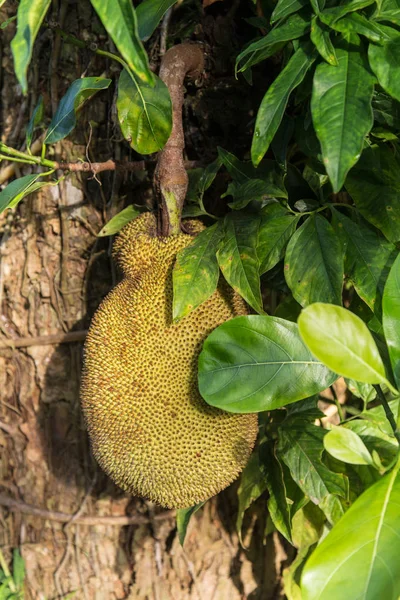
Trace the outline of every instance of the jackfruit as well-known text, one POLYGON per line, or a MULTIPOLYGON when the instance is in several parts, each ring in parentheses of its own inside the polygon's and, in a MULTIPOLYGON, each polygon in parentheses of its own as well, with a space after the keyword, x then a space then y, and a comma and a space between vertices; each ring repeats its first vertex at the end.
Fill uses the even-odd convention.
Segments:
MULTIPOLYGON (((177 253, 194 239, 186 233, 165 237, 157 237, 155 216, 150 213, 145 213, 123 228, 114 245, 114 254, 122 269, 124 278, 105 299, 92 320, 85 347, 81 397, 83 410, 94 454, 102 469, 124 490, 170 508, 186 508, 205 500, 221 491, 237 477, 249 458, 257 435, 257 414, 230 414, 207 405, 200 395, 197 386, 197 362, 203 341, 213 329, 228 319, 248 312, 243 300, 222 281, 213 296, 178 323, 172 324, 172 269, 177 253)), ((192 228, 199 229, 197 222, 190 222, 192 228)))

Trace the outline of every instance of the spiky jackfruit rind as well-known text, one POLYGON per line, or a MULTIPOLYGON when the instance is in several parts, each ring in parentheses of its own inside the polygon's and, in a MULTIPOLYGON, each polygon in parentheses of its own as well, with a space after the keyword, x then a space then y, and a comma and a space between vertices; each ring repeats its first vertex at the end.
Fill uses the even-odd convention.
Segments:
MULTIPOLYGON (((212 297, 177 324, 172 324, 172 270, 177 252, 189 244, 193 238, 183 233, 165 238, 157 237, 156 220, 152 214, 145 213, 125 227, 115 242, 114 253, 125 275, 124 279, 104 300, 93 319, 86 342, 82 390, 82 405, 95 457, 105 472, 123 489, 169 508, 185 508, 203 501, 216 494, 230 484, 245 466, 253 448, 258 431, 256 415, 231 414, 207 405, 199 394, 197 386, 197 362, 203 341, 213 329, 230 318, 247 313, 245 302, 222 281, 212 297)), ((192 222, 191 227, 200 230, 202 226, 192 222)))

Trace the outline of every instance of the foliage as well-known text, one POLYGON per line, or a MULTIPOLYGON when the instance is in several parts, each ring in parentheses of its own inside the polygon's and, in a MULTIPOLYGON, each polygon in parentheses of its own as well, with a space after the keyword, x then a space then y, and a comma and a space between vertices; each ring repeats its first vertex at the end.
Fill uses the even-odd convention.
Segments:
POLYGON ((25 564, 18 549, 14 549, 13 553, 12 572, 10 570, 0 549, 0 600, 23 600, 24 595, 25 564))
MULTIPOLYGON (((240 482, 237 528, 241 539, 244 512, 264 493, 268 494, 268 509, 274 528, 298 549, 296 559, 283 577, 288 598, 396 598, 400 595, 400 572, 396 562, 400 536, 399 432, 397 426, 400 396, 400 145, 400 13, 397 0, 282 0, 258 3, 242 0, 258 30, 256 39, 249 39, 236 58, 236 74, 250 83, 275 65, 253 124, 255 130, 246 160, 241 160, 228 148, 215 148, 215 162, 190 172, 190 186, 183 216, 202 216, 207 226, 179 256, 173 271, 173 318, 180 321, 214 293, 220 273, 256 313, 224 323, 206 338, 199 361, 199 390, 207 403, 229 412, 260 412, 260 440, 240 482), (346 378, 348 398, 344 407, 334 398, 337 409, 337 424, 324 420, 317 402, 340 375, 346 378), (214 212, 207 202, 207 193, 221 172, 228 182, 220 207, 214 212)), ((162 149, 170 134, 173 120, 168 89, 151 71, 143 42, 149 39, 174 0, 143 0, 135 11, 130 0, 90 0, 119 54, 96 49, 96 53, 113 59, 123 67, 116 83, 118 117, 124 138, 138 152, 145 155, 162 149)), ((43 109, 39 102, 27 127, 27 153, 0 144, 0 158, 50 169, 44 173, 26 175, 12 182, 0 194, 0 212, 11 207, 40 186, 58 184, 49 179, 57 165, 43 152, 39 158, 29 152, 35 129, 44 126, 43 109)), ((50 2, 21 2, 18 9, 18 28, 12 46, 16 75, 25 93, 33 45, 50 2)), ((112 82, 100 77, 86 77, 71 83, 44 137, 48 145, 72 133, 82 103, 112 82)), ((129 206, 107 223, 99 235, 113 235, 139 212, 129 206)), ((196 505, 178 513, 177 522, 181 543, 196 505)))

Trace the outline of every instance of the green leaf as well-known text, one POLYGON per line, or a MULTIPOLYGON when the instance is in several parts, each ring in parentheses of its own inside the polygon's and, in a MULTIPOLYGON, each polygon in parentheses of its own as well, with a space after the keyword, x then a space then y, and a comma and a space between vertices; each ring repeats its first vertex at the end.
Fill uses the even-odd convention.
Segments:
POLYGON ((330 39, 329 30, 322 24, 320 24, 317 16, 312 17, 311 36, 310 34, 311 40, 324 60, 329 64, 334 66, 338 66, 338 62, 335 49, 330 39))
POLYGON ((216 328, 206 340, 199 358, 199 388, 201 394, 208 404, 235 413, 256 412, 275 409, 308 397, 325 389, 335 381, 337 375, 329 370, 311 354, 301 339, 296 324, 279 318, 252 315, 233 319, 216 328))
POLYGON ((400 240, 400 162, 388 146, 382 145, 369 147, 364 150, 358 163, 350 172, 346 180, 345 186, 363 217, 383 232, 389 241, 396 242, 400 240))
POLYGON ((44 141, 45 144, 52 144, 66 137, 74 128, 76 124, 76 114, 82 107, 85 102, 100 90, 107 89, 111 83, 111 79, 95 77, 86 77, 74 81, 68 89, 66 93, 61 100, 49 126, 44 141))
POLYGON ((178 1, 176 0, 143 0, 136 9, 136 13, 138 26, 138 34, 140 39, 144 41, 148 40, 157 27, 165 13, 178 1))
POLYGON ((333 29, 349 36, 353 34, 357 34, 365 36, 370 41, 378 43, 382 43, 390 38, 384 27, 372 21, 363 15, 354 12, 341 19, 333 24, 333 29))
POLYGON ((30 148, 34 131, 37 126, 42 123, 44 112, 43 96, 40 96, 39 100, 34 110, 31 118, 26 129, 26 144, 29 152, 30 148))
POLYGON ((312 424, 299 417, 293 416, 286 419, 279 428, 277 454, 279 459, 284 461, 289 468, 293 479, 304 493, 316 504, 320 502, 329 494, 335 494, 346 498, 348 493, 347 479, 341 474, 332 472, 322 461, 322 454, 324 450, 323 441, 326 431, 320 427, 312 424))
POLYGON ((113 235, 117 233, 127 224, 138 216, 142 211, 131 205, 122 210, 108 221, 99 232, 97 235, 99 237, 103 237, 113 235))
POLYGON ((383 297, 383 327, 392 367, 395 380, 398 388, 400 387, 400 253, 396 259, 391 269, 385 285, 383 297))
POLYGON ((305 48, 299 47, 287 64, 270 86, 262 101, 257 115, 251 151, 252 160, 254 165, 258 165, 267 151, 272 140, 280 124, 291 93, 303 80, 308 70, 316 59, 316 53, 305 48))
POLYGON ((333 370, 340 375, 370 384, 386 383, 386 376, 384 366, 375 342, 366 324, 357 316, 343 307, 317 302, 302 310, 298 320, 299 332, 304 342, 312 353, 316 357, 329 368, 333 370))
POLYGON ((25 564, 23 559, 18 549, 13 549, 13 579, 15 584, 17 588, 21 588, 24 582, 25 574, 25 564))
POLYGON ((239 54, 236 60, 236 71, 241 72, 256 64, 270 55, 271 49, 274 49, 274 54, 283 43, 296 39, 305 35, 310 28, 310 17, 307 10, 292 15, 282 24, 280 24, 274 28, 264 37, 252 43, 239 54))
POLYGON ((226 280, 246 301, 256 312, 263 313, 262 299, 260 287, 259 262, 257 251, 258 234, 260 223, 260 216, 235 212, 227 215, 224 222, 225 232, 217 255, 218 263, 226 280))
POLYGON ((389 426, 390 433, 386 433, 380 426, 378 422, 369 419, 370 415, 370 410, 361 415, 365 418, 348 421, 344 426, 345 428, 354 432, 360 437, 370 452, 377 451, 382 458, 389 464, 394 460, 399 449, 399 445, 385 416, 385 424, 389 426))
POLYGON ((369 44, 368 55, 370 65, 376 76, 381 87, 396 100, 400 101, 400 34, 395 39, 391 40, 380 46, 373 44, 369 44))
POLYGON ((322 10, 323 12, 325 5, 325 0, 310 0, 312 6, 314 11, 318 16, 322 10))
POLYGON ((33 46, 42 22, 51 3, 51 0, 35 0, 33 3, 32 0, 20 0, 17 15, 17 32, 11 43, 11 48, 13 56, 15 73, 25 95, 27 92, 27 70, 32 57, 32 52, 33 46))
POLYGON ((327 220, 319 215, 310 216, 300 228, 294 233, 287 247, 285 258, 285 275, 286 281, 295 299, 303 306, 318 301, 332 302, 338 304, 342 304, 343 266, 343 253, 341 244, 332 227, 327 220))
POLYGON ((252 179, 238 185, 230 186, 227 193, 231 193, 235 201, 229 203, 228 206, 235 210, 239 210, 247 206, 251 202, 265 202, 267 199, 287 197, 286 191, 274 183, 269 183, 260 179, 252 179))
POLYGON ((239 160, 236 156, 220 147, 218 147, 218 155, 220 160, 227 170, 232 179, 239 184, 244 183, 253 178, 258 178, 258 172, 250 161, 244 162, 239 160))
POLYGON ((272 24, 300 10, 307 5, 307 0, 279 0, 276 5, 270 19, 271 24, 272 24))
POLYGON ((395 246, 361 220, 357 223, 332 208, 334 217, 333 222, 334 227, 342 241, 345 252, 345 270, 346 274, 352 282, 360 298, 380 317, 383 289, 392 263, 396 255, 395 246))
POLYGON ((335 427, 324 436, 324 446, 326 451, 338 460, 349 464, 370 465, 374 465, 372 457, 361 438, 353 431, 350 430, 343 427, 335 427))
POLYGON ((292 544, 291 531, 291 516, 290 505, 288 501, 282 466, 277 458, 275 450, 275 442, 264 442, 260 447, 260 451, 261 468, 264 474, 269 495, 267 505, 269 514, 277 530, 292 544))
POLYGON ((149 68, 147 55, 143 46, 139 38, 136 14, 131 0, 90 0, 98 15, 105 29, 112 39, 116 47, 131 71, 143 82, 149 85, 154 85, 154 76, 149 68))
POLYGON ((177 510, 176 515, 176 519, 179 541, 182 547, 183 546, 185 539, 188 525, 193 514, 197 512, 207 501, 203 501, 198 504, 191 507, 185 509, 181 509, 177 510))
POLYGON ((372 600, 379 598, 387 600, 397 600, 400 593, 400 578, 398 574, 398 557, 397 550, 399 546, 400 514, 398 507, 400 503, 400 480, 398 465, 394 470, 370 487, 361 495, 327 536, 317 547, 307 562, 302 574, 301 587, 303 600, 337 600, 339 589, 341 598, 372 600))
POLYGON ((0 193, 0 213, 14 205, 26 195, 30 192, 28 191, 41 175, 42 174, 30 174, 16 179, 6 186, 0 193))
POLYGON ((285 211, 282 212, 275 209, 276 204, 271 204, 263 208, 258 240, 257 251, 260 262, 260 274, 267 272, 275 266, 284 255, 284 251, 289 240, 295 232, 300 216, 295 216, 285 211))
POLYGON ((175 322, 186 316, 211 296, 216 290, 219 277, 219 269, 216 256, 217 248, 223 234, 221 223, 217 223, 198 234, 190 245, 179 252, 173 271, 173 318, 175 322))
POLYGON ((153 87, 133 77, 124 69, 121 73, 118 83, 118 92, 117 103, 118 119, 124 136, 139 154, 150 154, 158 151, 163 148, 169 137, 172 129, 172 105, 168 89, 161 79, 155 76, 153 87))
POLYGON ((320 17, 322 21, 326 24, 330 26, 343 17, 352 12, 365 8, 373 3, 377 0, 351 0, 338 6, 327 9, 320 13, 320 17))
POLYGON ((380 21, 387 21, 395 24, 400 26, 400 5, 398 0, 381 0, 377 3, 378 5, 377 10, 374 14, 374 19, 380 21))
POLYGON ((371 129, 373 122, 371 102, 374 86, 374 79, 367 67, 360 52, 360 48, 354 45, 348 45, 347 48, 340 48, 335 52, 339 63, 337 67, 324 63, 318 64, 314 78, 311 105, 313 122, 316 133, 321 145, 324 164, 332 184, 334 192, 338 192, 341 188, 349 170, 357 161, 360 156, 365 136, 371 129))
POLYGON ((261 470, 258 452, 253 453, 241 475, 240 483, 237 494, 238 494, 238 512, 236 522, 236 528, 241 545, 243 545, 242 534, 243 517, 245 512, 255 500, 256 500, 264 493, 267 488, 265 477, 261 470))

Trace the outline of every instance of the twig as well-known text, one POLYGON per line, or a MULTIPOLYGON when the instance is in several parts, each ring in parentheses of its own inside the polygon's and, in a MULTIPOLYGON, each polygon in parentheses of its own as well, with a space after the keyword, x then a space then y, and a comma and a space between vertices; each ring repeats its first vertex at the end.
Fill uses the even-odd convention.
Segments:
MULTIPOLYGON (((0 505, 8 508, 12 511, 39 517, 43 519, 64 523, 69 523, 75 515, 71 514, 43 509, 37 507, 20 501, 15 500, 0 493, 0 505)), ((103 525, 120 526, 149 524, 151 521, 149 517, 139 515, 125 516, 80 516, 74 519, 74 523, 90 526, 103 525)), ((175 517, 176 511, 169 510, 158 514, 155 514, 153 518, 157 521, 175 517)))
POLYGON ((339 416, 340 421, 343 421, 345 418, 342 407, 339 401, 337 396, 336 391, 333 385, 331 385, 330 388, 331 392, 333 396, 334 400, 339 416))
POLYGON ((160 28, 160 56, 164 56, 166 52, 168 32, 169 25, 171 20, 173 11, 173 7, 170 7, 165 14, 160 28))
POLYGON ((52 334, 52 335, 29 337, 22 337, 9 339, 1 338, 0 341, 0 348, 20 348, 25 347, 58 344, 76 342, 84 341, 87 334, 87 330, 72 331, 74 332, 52 334))
POLYGON ((394 435, 399 443, 400 445, 400 432, 397 427, 393 412, 392 411, 384 394, 379 385, 374 384, 373 386, 376 391, 384 409, 386 416, 392 428, 394 435))
POLYGON ((144 160, 131 162, 115 161, 110 159, 104 162, 77 162, 65 163, 55 162, 55 168, 58 169, 74 172, 90 172, 94 174, 104 171, 133 171, 144 170, 146 167, 146 163, 144 160))
POLYGON ((180 230, 180 222, 183 205, 186 195, 188 183, 188 178, 183 157, 184 143, 184 134, 182 120, 182 107, 184 99, 184 80, 187 75, 194 79, 204 71, 204 53, 202 47, 198 44, 185 43, 172 47, 163 57, 159 74, 161 79, 168 87, 172 103, 173 119, 172 132, 163 150, 159 152, 158 161, 154 178, 155 187, 161 197, 161 235, 177 234, 180 230))

